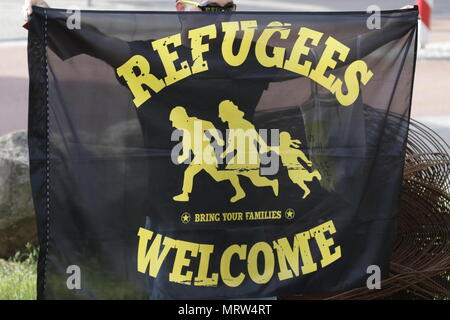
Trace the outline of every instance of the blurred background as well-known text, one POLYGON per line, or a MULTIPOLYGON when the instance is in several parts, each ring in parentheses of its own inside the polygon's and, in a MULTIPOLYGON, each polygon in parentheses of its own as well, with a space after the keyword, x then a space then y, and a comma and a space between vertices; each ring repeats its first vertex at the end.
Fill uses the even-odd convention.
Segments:
MULTIPOLYGON (((28 110, 28 74, 26 41, 28 32, 22 27, 24 20, 22 13, 23 0, 0 0, 0 299, 35 299, 35 267, 37 254, 35 217, 29 182, 28 157, 26 134, 28 110)), ((450 144, 450 96, 446 94, 450 91, 450 0, 417 0, 422 5, 431 9, 429 17, 421 20, 428 25, 422 25, 422 31, 427 31, 427 41, 423 41, 419 51, 415 77, 412 111, 412 118, 420 121, 435 131, 450 144)), ((239 11, 366 11, 370 5, 376 5, 383 10, 395 9, 416 4, 416 0, 311 0, 235 0, 239 11)), ((56 8, 76 7, 82 9, 137 10, 174 10, 175 0, 47 0, 50 6, 56 8)))

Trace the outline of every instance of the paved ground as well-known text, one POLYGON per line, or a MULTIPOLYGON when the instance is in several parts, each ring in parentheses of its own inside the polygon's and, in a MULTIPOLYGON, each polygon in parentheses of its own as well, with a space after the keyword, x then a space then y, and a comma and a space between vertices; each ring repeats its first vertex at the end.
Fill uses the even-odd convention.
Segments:
MULTIPOLYGON (((432 32, 430 36, 430 46, 421 54, 421 58, 417 64, 412 113, 413 117, 423 121, 437 131, 450 143, 450 55, 438 56, 447 46, 450 50, 450 0, 435 0, 432 23, 432 32), (436 50, 439 51, 436 58, 436 50)), ((16 130, 26 128, 27 122, 28 87, 26 49, 25 45, 26 31, 21 28, 22 22, 20 11, 22 0, 16 0, 0 4, 0 135, 16 130)), ((296 0, 273 1, 255 0, 235 0, 241 10, 319 11, 338 10, 365 10, 371 4, 378 2, 381 9, 391 9, 398 8, 407 4, 414 4, 415 0, 385 0, 381 1, 369 0, 342 0, 338 1, 324 0, 317 0, 309 2, 296 0)), ((95 9, 171 10, 173 5, 172 0, 91 0, 95 9)), ((85 9, 87 0, 48 0, 53 7, 66 7, 75 5, 85 9)))

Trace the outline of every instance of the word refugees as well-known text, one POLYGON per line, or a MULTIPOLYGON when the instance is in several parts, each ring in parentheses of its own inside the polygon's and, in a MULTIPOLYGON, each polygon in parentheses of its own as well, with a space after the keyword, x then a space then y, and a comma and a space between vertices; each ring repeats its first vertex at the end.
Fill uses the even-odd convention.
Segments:
MULTIPOLYGON (((269 40, 276 36, 281 40, 287 40, 292 31, 291 25, 275 21, 270 23, 261 33, 258 39, 255 39, 258 25, 256 20, 223 22, 221 30, 224 33, 221 48, 222 57, 227 64, 233 67, 237 67, 243 64, 249 56, 251 48, 254 48, 254 55, 261 66, 269 68, 275 67, 286 70, 311 79, 333 93, 341 105, 349 107, 358 97, 360 90, 359 81, 364 85, 374 76, 364 61, 360 60, 354 61, 346 68, 343 81, 328 72, 336 67, 338 61, 345 62, 350 51, 349 47, 330 36, 323 42, 323 32, 303 27, 298 31, 297 39, 288 55, 287 49, 282 47, 273 47, 273 53, 270 57, 267 52, 269 40), (300 64, 302 56, 308 56, 311 48, 306 45, 308 41, 313 46, 324 45, 323 50, 317 64, 313 69, 313 62, 307 60, 300 64), (234 45, 238 32, 243 34, 239 50, 236 55, 233 51, 234 45)), ((216 24, 212 24, 187 31, 193 64, 185 60, 181 61, 177 50, 182 44, 182 33, 152 41, 148 44, 157 52, 167 75, 162 80, 151 73, 151 62, 141 55, 134 55, 116 70, 119 77, 124 78, 134 97, 133 101, 136 107, 140 106, 152 97, 150 90, 155 94, 167 87, 192 75, 210 70, 207 62, 203 55, 211 49, 205 39, 211 40, 217 38, 218 32, 216 24)))

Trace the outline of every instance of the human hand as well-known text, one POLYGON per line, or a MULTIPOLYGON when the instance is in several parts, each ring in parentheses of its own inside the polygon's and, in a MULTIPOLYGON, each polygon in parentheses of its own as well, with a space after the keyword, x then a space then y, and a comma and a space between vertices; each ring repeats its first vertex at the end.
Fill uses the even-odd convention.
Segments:
POLYGON ((178 164, 182 164, 183 163, 187 160, 188 156, 184 155, 179 155, 177 158, 178 164))
POLYGON ((23 16, 26 23, 28 21, 29 17, 32 13, 32 6, 38 6, 42 7, 49 8, 49 6, 45 1, 41 0, 25 0, 22 9, 23 16))
POLYGON ((299 147, 301 143, 301 141, 297 139, 293 139, 292 141, 291 139, 291 143, 290 146, 292 147, 299 148, 299 147))
POLYGON ((217 142, 219 146, 224 146, 225 144, 224 140, 220 139, 216 139, 217 142))
MULTIPOLYGON (((388 19, 384 27, 394 27, 394 28, 400 24, 401 24, 401 21, 399 21, 396 19, 388 19)), ((402 7, 401 6, 400 10, 405 10, 412 9, 415 7, 412 5, 406 5, 402 7)))

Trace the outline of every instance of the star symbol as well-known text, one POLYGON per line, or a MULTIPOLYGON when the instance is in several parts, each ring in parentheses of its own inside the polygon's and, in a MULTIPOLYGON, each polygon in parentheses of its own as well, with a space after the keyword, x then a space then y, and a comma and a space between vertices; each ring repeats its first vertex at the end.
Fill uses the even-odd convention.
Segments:
POLYGON ((295 215, 295 210, 290 208, 286 210, 285 213, 285 217, 288 219, 293 219, 295 215))
POLYGON ((191 218, 190 214, 188 212, 184 212, 181 216, 181 219, 182 223, 186 224, 190 222, 191 218))

